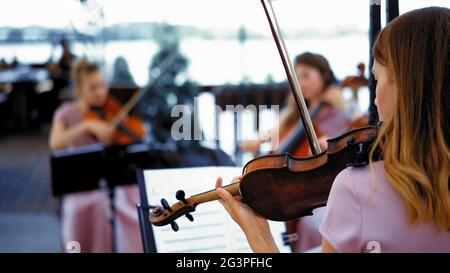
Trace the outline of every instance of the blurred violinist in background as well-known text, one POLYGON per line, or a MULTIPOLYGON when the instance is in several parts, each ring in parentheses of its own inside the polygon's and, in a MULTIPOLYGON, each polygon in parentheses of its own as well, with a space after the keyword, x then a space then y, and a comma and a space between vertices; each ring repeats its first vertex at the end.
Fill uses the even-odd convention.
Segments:
MULTIPOLYGON (((353 121, 358 119, 361 115, 355 101, 346 101, 342 95, 343 85, 339 85, 331 68, 326 58, 319 54, 305 52, 295 58, 295 70, 305 99, 312 118, 313 125, 319 138, 322 148, 326 149, 326 140, 333 137, 350 128, 353 121)), ((286 152, 298 157, 306 157, 312 155, 304 132, 297 135, 297 127, 301 125, 300 117, 293 97, 289 96, 285 109, 281 112, 279 125, 261 139, 270 140, 272 133, 279 133, 280 147, 274 151, 275 153, 286 152), (285 150, 283 147, 290 147, 285 150)), ((324 208, 320 208, 315 211, 313 216, 305 217, 287 223, 288 234, 295 234, 292 245, 294 252, 302 252, 321 244, 321 236, 318 229, 323 217, 324 208)), ((242 147, 242 151, 248 151, 258 154, 262 140, 252 140, 245 143, 242 147)), ((348 78, 343 82, 355 84, 355 80, 348 78)))
POLYGON ((65 103, 58 108, 54 116, 49 143, 51 149, 55 150, 92 144, 99 142, 108 145, 112 143, 113 129, 107 122, 100 120, 86 120, 83 116, 93 107, 102 107, 105 103, 108 97, 108 88, 104 80, 99 67, 85 60, 79 60, 74 67, 75 92, 78 98, 74 101, 65 103))
MULTIPOLYGON (((106 145, 117 144, 131 144, 123 142, 124 137, 117 132, 119 127, 112 124, 109 118, 117 116, 121 108, 115 100, 109 96, 109 90, 98 65, 80 59, 75 65, 73 71, 73 77, 77 99, 63 104, 56 110, 50 134, 49 145, 51 150, 56 150, 84 146, 97 143, 106 145)), ((64 245, 71 241, 77 241, 81 244, 81 252, 112 252, 112 234, 109 216, 110 212, 108 194, 106 190, 99 189, 94 191, 68 194, 63 197, 62 204, 62 233, 64 245)), ((132 210, 135 211, 134 205, 136 201, 134 197, 138 197, 136 188, 125 189, 125 194, 129 192, 133 200, 123 200, 120 194, 116 197, 117 207, 117 221, 120 222, 121 208, 128 209, 127 203, 131 204, 132 210)), ((137 134, 142 138, 146 130, 140 122, 137 134)), ((139 226, 135 225, 136 230, 135 235, 137 241, 139 241, 139 226)), ((129 237, 129 241, 134 242, 129 237)))
MULTIPOLYGON (((346 101, 342 96, 342 85, 339 85, 328 62, 322 55, 306 52, 296 57, 295 62, 295 69, 308 107, 313 114, 313 122, 316 130, 320 131, 319 136, 322 143, 325 144, 326 138, 331 137, 343 130, 347 129, 351 122, 357 119, 362 115, 356 105, 356 101, 346 101)), ((287 139, 296 126, 300 124, 298 111, 295 106, 295 101, 293 97, 289 96, 285 107, 280 116, 280 121, 278 126, 259 139, 245 142, 241 148, 242 151, 257 154, 262 143, 271 139, 271 134, 277 132, 280 137, 280 143, 287 139)), ((309 152, 307 149, 303 151, 290 151, 291 154, 298 156, 308 156, 309 152)))
MULTIPOLYGON (((113 129, 107 122, 99 120, 87 120, 83 117, 89 110, 91 106, 102 106, 108 98, 108 89, 98 66, 83 60, 79 60, 73 70, 73 77, 75 85, 76 100, 62 104, 55 113, 50 134, 49 145, 51 150, 56 150, 93 144, 99 142, 108 145, 112 143, 113 129)), ((111 228, 109 222, 109 205, 107 192, 100 190, 96 191, 68 194, 62 198, 61 222, 62 228, 62 241, 64 246, 71 241, 76 241, 80 243, 83 252, 111 252, 111 228)))

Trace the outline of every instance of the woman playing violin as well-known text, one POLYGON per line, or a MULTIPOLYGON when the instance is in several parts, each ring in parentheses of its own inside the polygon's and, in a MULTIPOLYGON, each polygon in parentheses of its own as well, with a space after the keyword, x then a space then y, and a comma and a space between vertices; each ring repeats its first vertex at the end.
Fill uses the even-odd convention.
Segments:
MULTIPOLYGON (((450 9, 433 7, 413 11, 400 16, 385 27, 379 35, 373 49, 375 60, 372 70, 378 82, 376 89, 376 103, 380 119, 383 123, 374 146, 380 148, 384 159, 360 168, 350 167, 344 170, 336 177, 328 199, 325 216, 320 228, 323 252, 450 252, 450 199, 449 186, 450 164, 450 121, 448 117, 450 110, 450 9)), ((255 252, 277 252, 278 248, 275 244, 266 219, 257 215, 248 207, 221 188, 222 182, 219 177, 216 184, 218 194, 222 199, 223 205, 246 234, 249 244, 255 252)))
MULTIPOLYGON (((297 56, 295 60, 295 71, 309 109, 312 112, 318 111, 313 118, 313 123, 320 141, 326 148, 326 139, 337 136, 341 132, 347 130, 350 126, 350 119, 343 110, 347 108, 347 102, 342 99, 341 92, 341 88, 336 84, 336 80, 333 72, 326 58, 319 54, 306 52, 297 56)), ((313 216, 301 218, 297 220, 289 221, 287 224, 288 233, 295 236, 296 240, 292 241, 292 247, 295 252, 301 252, 314 247, 321 243, 321 236, 318 229, 319 225, 323 218, 324 208, 320 208, 315 211, 313 216)), ((280 137, 280 142, 288 141, 295 127, 301 124, 300 117, 294 99, 290 95, 286 109, 282 113, 280 119, 279 127, 274 129, 274 132, 279 131, 280 137)), ((310 151, 306 135, 300 136, 299 144, 292 150, 289 153, 298 157, 306 157, 310 156, 310 151)), ((248 142, 243 147, 244 150, 250 150, 254 152, 259 149, 260 142, 257 140, 248 142)))
POLYGON ((97 65, 84 60, 79 60, 76 64, 73 70, 73 76, 75 84, 75 92, 78 98, 72 102, 68 102, 60 106, 55 113, 51 130, 49 144, 52 150, 67 148, 73 146, 82 146, 100 142, 107 145, 112 143, 113 138, 114 129, 110 124, 105 121, 100 120, 84 119, 85 113, 89 111, 91 107, 102 107, 105 103, 108 97, 108 88, 104 80, 100 69, 97 65))
MULTIPOLYGON (((312 112, 320 107, 319 111, 313 119, 314 126, 321 140, 336 136, 340 132, 347 129, 350 125, 350 121, 345 110, 349 108, 341 96, 341 90, 336 83, 336 79, 327 59, 319 54, 306 52, 295 57, 295 71, 310 111, 312 112)), ((297 125, 301 124, 300 119, 294 98, 290 95, 286 107, 280 116, 280 121, 278 127, 273 129, 271 133, 279 133, 280 143, 289 138, 297 125)), ((250 151, 254 153, 258 152, 262 142, 259 140, 245 142, 241 149, 244 151, 250 151)), ((295 151, 290 151, 292 155, 303 157, 309 156, 309 152, 308 145, 300 145, 295 151)), ((305 136, 301 142, 307 144, 305 136)))
MULTIPOLYGON (((73 78, 77 100, 63 104, 55 113, 51 130, 49 144, 51 150, 55 150, 88 145, 96 143, 101 143, 105 145, 117 144, 118 140, 125 139, 123 134, 119 135, 117 127, 112 125, 110 121, 101 118, 101 115, 91 109, 113 110, 112 117, 120 110, 120 106, 108 96, 108 89, 100 69, 97 65, 84 60, 79 60, 73 70, 73 78)), ((80 243, 82 252, 112 252, 112 240, 110 220, 110 205, 107 191, 100 190, 68 194, 62 198, 62 237, 64 245, 71 241, 76 241, 80 243)), ((116 188, 116 224, 118 228, 117 241, 117 251, 140 251, 141 246, 138 227, 134 218, 135 205, 138 200, 137 187, 133 186, 122 186, 116 188)), ((126 117, 126 126, 133 119, 126 117)), ((138 126, 140 135, 143 131, 143 126, 138 126)))
MULTIPOLYGON (((102 106, 108 98, 108 89, 98 66, 85 60, 78 60, 73 69, 73 77, 77 99, 71 102, 67 102, 60 106, 55 113, 51 130, 49 144, 51 150, 63 149, 73 147, 79 147, 96 143, 111 144, 114 130, 106 121, 98 120, 84 120, 85 113, 93 106, 102 106)), ((109 199, 106 191, 94 190, 95 191, 67 194, 62 198, 61 221, 63 247, 72 240, 80 243, 82 252, 110 252, 112 247, 111 242, 111 227, 109 223, 109 199)))

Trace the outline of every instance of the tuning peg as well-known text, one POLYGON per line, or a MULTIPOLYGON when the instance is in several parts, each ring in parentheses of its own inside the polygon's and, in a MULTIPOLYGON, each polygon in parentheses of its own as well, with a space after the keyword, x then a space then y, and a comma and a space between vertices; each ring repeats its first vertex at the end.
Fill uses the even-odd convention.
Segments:
POLYGON ((172 210, 169 205, 166 199, 162 198, 161 200, 161 204, 164 209, 170 212, 172 211, 172 210))
POLYGON ((175 221, 174 221, 170 223, 171 227, 173 230, 173 231, 177 232, 179 229, 179 227, 175 221))
POLYGON ((193 216, 189 213, 186 213, 185 215, 188 220, 192 222, 194 221, 194 220, 193 216))
POLYGON ((185 204, 187 204, 187 201, 185 197, 185 192, 182 190, 180 190, 176 192, 176 199, 184 203, 185 204))

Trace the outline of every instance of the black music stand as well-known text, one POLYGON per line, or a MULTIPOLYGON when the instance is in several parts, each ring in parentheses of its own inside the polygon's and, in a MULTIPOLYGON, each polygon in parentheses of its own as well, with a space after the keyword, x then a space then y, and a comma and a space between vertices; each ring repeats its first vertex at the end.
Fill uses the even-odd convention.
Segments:
POLYGON ((178 158, 177 149, 172 146, 162 145, 151 145, 144 143, 126 146, 116 146, 106 147, 100 144, 95 144, 83 147, 58 151, 52 153, 50 159, 51 163, 52 189, 53 195, 59 197, 65 194, 101 189, 107 189, 110 203, 112 234, 112 250, 116 253, 115 198, 114 194, 116 186, 137 184, 136 169, 141 168, 160 168, 167 167, 167 162, 177 162, 178 158))
MULTIPOLYGON (((234 166, 233 162, 223 151, 216 149, 211 149, 200 146, 193 149, 184 149, 169 145, 163 145, 142 143, 125 146, 116 146, 106 147, 100 144, 96 144, 78 148, 58 151, 52 153, 51 158, 52 191, 54 196, 59 197, 66 194, 93 190, 101 188, 107 189, 110 202, 113 252, 117 252, 116 246, 114 190, 116 186, 138 184, 142 174, 142 169, 159 169, 183 167, 214 166, 234 166), (101 181, 105 181, 102 186, 101 181)), ((138 207, 139 216, 142 239, 147 240, 153 236, 148 227, 144 227, 145 221, 141 221, 142 213, 148 213, 149 209, 146 197, 141 194, 146 192, 140 189, 141 197, 141 203, 138 207)), ((152 252, 148 244, 143 247, 152 252)))
MULTIPOLYGON (((156 253, 157 251, 152 228, 150 221, 150 210, 155 207, 148 203, 147 190, 143 174, 144 170, 139 168, 136 172, 137 181, 139 189, 140 199, 140 203, 136 204, 137 209, 141 234, 144 253, 156 253)), ((235 166, 234 162, 220 149, 210 149, 202 147, 197 153, 187 159, 187 157, 183 157, 185 160, 177 166, 170 166, 173 167, 196 167, 219 166, 235 166)))
POLYGON ((144 253, 156 253, 157 251, 152 228, 149 220, 150 218, 150 210, 155 207, 149 205, 147 196, 146 191, 146 187, 144 178, 143 174, 143 170, 137 170, 137 176, 139 191, 140 199, 140 203, 136 204, 138 215, 141 236, 143 247, 144 253))

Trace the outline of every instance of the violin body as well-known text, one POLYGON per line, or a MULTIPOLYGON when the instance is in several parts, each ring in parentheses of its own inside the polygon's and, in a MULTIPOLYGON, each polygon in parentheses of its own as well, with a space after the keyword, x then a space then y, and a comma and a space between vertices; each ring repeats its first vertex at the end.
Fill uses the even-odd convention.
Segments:
MULTIPOLYGON (((121 122, 117 124, 116 129, 113 136, 113 143, 121 145, 127 145, 139 142, 144 138, 146 132, 143 121, 137 117, 128 116, 121 121, 121 122)), ((89 120, 101 120, 107 122, 112 121, 118 114, 122 109, 120 104, 113 97, 109 97, 105 103, 104 107, 93 108, 85 113, 84 119, 89 120)))
MULTIPOLYGON (((334 110, 334 106, 327 103, 323 103, 314 110, 310 112, 313 126, 318 137, 332 135, 336 135, 338 128, 344 128, 345 125, 349 130, 364 127, 368 125, 368 120, 365 118, 360 118, 349 124, 350 123, 340 110, 334 110)), ((303 129, 302 134, 297 134, 294 139, 290 138, 286 139, 292 143, 288 144, 284 144, 280 145, 280 148, 289 148, 286 150, 278 150, 277 153, 285 153, 287 152, 297 157, 309 157, 311 153, 310 147, 306 136, 303 129)), ((294 234, 298 235, 298 230, 299 218, 285 222, 288 235, 289 234, 294 234)), ((294 252, 298 248, 299 239, 290 241, 290 242, 294 252)), ((296 127, 303 127, 300 122, 296 127)), ((280 137, 281 142, 286 141, 280 137)), ((325 173, 325 170, 321 169, 322 173, 325 173)), ((328 159, 333 160, 334 156, 328 159)))
POLYGON ((364 127, 352 131, 333 139, 328 140, 328 150, 312 157, 304 158, 297 158, 288 154, 263 156, 250 161, 244 168, 243 177, 240 182, 240 192, 242 201, 259 214, 270 220, 279 221, 286 221, 312 214, 312 210, 325 205, 335 177, 346 167, 352 165, 364 165, 368 163, 368 154, 372 143, 376 137, 376 127, 364 127))
POLYGON ((145 137, 145 129, 143 121, 139 117, 130 117, 123 121, 123 124, 119 125, 127 129, 123 130, 122 128, 116 129, 114 136, 114 140, 116 144, 123 145, 127 145, 139 142, 145 137), (133 135, 132 135, 128 132, 133 132, 133 135))

